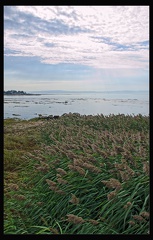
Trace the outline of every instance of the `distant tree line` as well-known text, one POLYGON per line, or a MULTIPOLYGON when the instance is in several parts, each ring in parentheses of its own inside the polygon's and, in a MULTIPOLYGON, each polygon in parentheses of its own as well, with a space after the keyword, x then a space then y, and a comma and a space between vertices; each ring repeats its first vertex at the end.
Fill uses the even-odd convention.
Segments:
POLYGON ((4 91, 4 94, 13 95, 17 95, 15 94, 19 95, 23 95, 27 94, 27 93, 23 91, 10 90, 8 91, 4 91))

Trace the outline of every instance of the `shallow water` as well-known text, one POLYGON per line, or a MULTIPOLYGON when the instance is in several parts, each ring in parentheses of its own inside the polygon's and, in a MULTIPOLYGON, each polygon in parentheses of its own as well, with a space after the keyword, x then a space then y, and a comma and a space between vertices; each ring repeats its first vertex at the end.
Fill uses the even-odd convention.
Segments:
POLYGON ((72 93, 70 92, 66 93, 42 95, 22 96, 4 96, 4 119, 16 117, 24 119, 30 119, 36 117, 40 114, 45 115, 63 115, 61 114, 72 112, 88 115, 93 114, 91 115, 104 114, 102 115, 116 114, 135 115, 140 114, 149 116, 149 94, 146 90, 141 92, 104 92, 92 93, 88 92, 72 93))

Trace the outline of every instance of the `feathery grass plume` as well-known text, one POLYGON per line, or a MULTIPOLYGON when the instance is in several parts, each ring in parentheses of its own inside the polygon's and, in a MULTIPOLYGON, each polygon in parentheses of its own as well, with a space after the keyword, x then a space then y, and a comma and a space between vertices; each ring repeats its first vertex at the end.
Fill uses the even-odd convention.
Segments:
POLYGON ((48 184, 48 185, 52 187, 56 187, 57 185, 57 183, 52 181, 48 179, 46 179, 46 181, 48 184))
POLYGON ((68 182, 68 181, 61 178, 57 178, 58 183, 63 184, 67 184, 68 182))
POLYGON ((83 161, 80 159, 74 159, 73 162, 74 165, 82 166, 83 165, 83 161))
POLYGON ((127 204, 125 204, 123 208, 126 209, 130 206, 131 206, 132 203, 131 202, 127 202, 127 204))
POLYGON ((65 153, 68 158, 73 159, 77 156, 73 153, 74 152, 68 151, 65 153))
POLYGON ((15 191, 19 190, 19 186, 16 184, 10 183, 9 185, 8 183, 8 188, 9 186, 10 190, 14 190, 15 191))
POLYGON ((64 169, 60 168, 57 168, 56 170, 59 174, 63 176, 67 174, 67 173, 64 169))
POLYGON ((65 215, 68 217, 67 221, 70 222, 74 223, 75 224, 80 224, 85 222, 85 221, 82 217, 78 217, 78 216, 71 214, 67 214, 69 215, 65 215))
POLYGON ((150 215, 150 213, 148 212, 141 212, 140 215, 145 218, 149 219, 150 215))
POLYGON ((18 200, 25 200, 27 198, 23 195, 19 195, 15 194, 14 197, 15 198, 18 200))
POLYGON ((116 188, 116 190, 120 190, 122 188, 122 184, 116 179, 112 178, 110 179, 108 180, 110 181, 103 181, 105 180, 101 181, 101 182, 105 184, 108 188, 116 188))
POLYGON ((83 167, 84 167, 91 171, 96 173, 100 173, 101 171, 102 170, 97 167, 91 164, 87 163, 83 163, 83 167))
POLYGON ((36 156, 32 154, 33 153, 27 152, 26 155, 27 156, 31 158, 34 158, 36 156))
POLYGON ((42 166, 40 166, 36 168, 36 170, 46 173, 48 172, 50 168, 48 167, 42 166))
POLYGON ((135 223, 136 222, 132 221, 127 222, 131 225, 135 225, 135 223))
POLYGON ((100 150, 100 153, 103 158, 107 158, 108 157, 108 153, 106 151, 100 150))
POLYGON ((134 176, 135 174, 135 173, 127 164, 125 168, 127 172, 130 176, 134 176))
POLYGON ((122 179, 122 181, 128 181, 130 177, 129 176, 126 172, 122 171, 119 171, 120 175, 122 179))
POLYGON ((107 199, 110 200, 114 198, 116 196, 117 192, 116 190, 114 191, 113 191, 108 194, 107 195, 107 199))
POLYGON ((117 170, 123 170, 124 168, 124 164, 120 164, 116 163, 114 165, 117 170))
POLYGON ((76 170, 75 166, 74 166, 70 164, 69 163, 68 167, 70 170, 74 170, 75 171, 76 170))
POLYGON ((93 164, 97 163, 97 160, 95 159, 90 155, 86 157, 86 160, 93 163, 93 164))
POLYGON ((119 146, 115 146, 115 149, 117 153, 118 154, 122 152, 124 152, 124 148, 119 146))
POLYGON ((146 175, 150 176, 149 175, 149 163, 147 162, 143 162, 143 172, 147 174, 146 175))
POLYGON ((78 203, 79 205, 79 198, 78 198, 73 194, 72 193, 72 198, 68 201, 70 202, 77 205, 78 203))
POLYGON ((56 176, 57 178, 61 178, 62 176, 61 175, 57 173, 56 176))
POLYGON ((56 189, 55 192, 62 195, 66 194, 64 191, 60 189, 56 189))
POLYGON ((133 215, 132 217, 136 220, 142 222, 142 221, 146 221, 142 216, 138 215, 133 215))
POLYGON ((54 234, 59 234, 58 230, 55 228, 50 227, 50 231, 54 234))
POLYGON ((85 174, 85 170, 82 168, 78 166, 75 166, 74 169, 75 170, 80 173, 80 174, 84 176, 85 174))
POLYGON ((45 203, 41 202, 37 202, 38 207, 39 206, 41 206, 45 203))
POLYGON ((98 225, 99 223, 99 222, 93 219, 90 219, 87 221, 94 225, 98 225))

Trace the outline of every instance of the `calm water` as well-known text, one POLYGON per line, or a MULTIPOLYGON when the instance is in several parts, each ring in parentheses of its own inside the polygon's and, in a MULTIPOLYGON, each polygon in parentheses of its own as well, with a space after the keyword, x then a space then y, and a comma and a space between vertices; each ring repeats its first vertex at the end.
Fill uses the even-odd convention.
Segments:
POLYGON ((142 91, 140 92, 105 92, 91 93, 87 92, 73 93, 70 92, 66 93, 41 95, 37 96, 4 96, 4 119, 8 118, 12 118, 16 117, 24 119, 30 119, 38 116, 38 114, 47 115, 63 115, 61 114, 72 112, 88 115, 93 114, 91 115, 104 114, 102 115, 116 114, 135 115, 140 114, 149 116, 149 93, 146 91, 142 91))

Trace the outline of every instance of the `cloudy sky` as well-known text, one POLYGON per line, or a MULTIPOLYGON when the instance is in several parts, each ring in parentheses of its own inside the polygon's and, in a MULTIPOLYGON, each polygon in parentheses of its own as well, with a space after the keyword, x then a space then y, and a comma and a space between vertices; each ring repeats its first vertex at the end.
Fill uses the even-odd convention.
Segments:
POLYGON ((9 90, 13 89, 27 91, 38 90, 86 90, 105 91, 120 90, 149 90, 149 6, 4 6, 4 90, 9 90))

